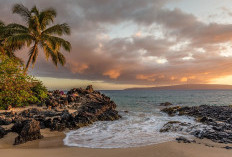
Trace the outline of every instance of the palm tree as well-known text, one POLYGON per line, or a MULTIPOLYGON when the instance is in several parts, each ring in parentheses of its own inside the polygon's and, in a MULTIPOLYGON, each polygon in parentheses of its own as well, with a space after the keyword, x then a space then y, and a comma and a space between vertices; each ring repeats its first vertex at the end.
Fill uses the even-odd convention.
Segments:
POLYGON ((70 53, 71 48, 71 44, 67 41, 57 36, 68 35, 70 34, 70 27, 66 23, 62 24, 57 24, 47 28, 51 24, 52 24, 56 15, 56 11, 53 9, 47 9, 40 12, 35 6, 30 10, 21 4, 17 4, 13 6, 13 13, 19 14, 23 18, 26 23, 26 26, 14 23, 7 25, 7 30, 12 34, 6 39, 7 44, 11 45, 26 46, 31 47, 29 53, 29 57, 24 71, 27 72, 30 64, 34 65, 36 61, 39 51, 39 46, 44 51, 47 61, 50 57, 53 63, 57 66, 59 64, 64 65, 66 61, 64 55, 60 51, 61 47, 62 48, 70 53))

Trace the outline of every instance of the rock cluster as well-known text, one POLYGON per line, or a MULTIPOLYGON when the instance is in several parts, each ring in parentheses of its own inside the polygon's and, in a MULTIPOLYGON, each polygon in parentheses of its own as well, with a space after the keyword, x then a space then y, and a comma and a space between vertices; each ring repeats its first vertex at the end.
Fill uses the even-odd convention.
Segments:
POLYGON ((18 133, 19 135, 15 140, 15 144, 25 143, 23 142, 39 139, 43 137, 40 133, 40 129, 48 128, 52 131, 62 131, 66 129, 77 129, 81 127, 89 125, 96 121, 110 121, 117 120, 121 117, 116 110, 116 105, 110 98, 99 92, 93 90, 92 86, 88 86, 86 89, 78 88, 73 89, 67 92, 67 94, 61 91, 57 91, 49 92, 48 97, 46 101, 46 108, 34 108, 26 109, 19 113, 14 112, 10 112, 0 113, 0 138, 10 131, 18 133), (1 125, 7 125, 11 124, 12 123, 15 125, 9 130, 4 130, 1 125))
POLYGON ((177 106, 163 109, 162 111, 165 112, 171 116, 177 115, 181 116, 184 115, 195 117, 196 120, 206 125, 211 126, 206 128, 202 130, 195 130, 195 131, 191 133, 196 137, 201 139, 205 138, 210 139, 215 142, 224 143, 232 143, 232 107, 228 106, 216 106, 200 105, 202 106, 186 107, 181 107, 177 106))

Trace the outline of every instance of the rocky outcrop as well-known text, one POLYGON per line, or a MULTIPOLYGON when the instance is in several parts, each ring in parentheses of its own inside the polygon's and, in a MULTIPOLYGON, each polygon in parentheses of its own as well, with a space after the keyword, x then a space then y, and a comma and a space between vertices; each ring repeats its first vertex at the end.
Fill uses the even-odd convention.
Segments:
POLYGON ((21 122, 16 123, 13 127, 12 130, 18 133, 19 135, 19 136, 15 138, 15 143, 14 143, 15 145, 27 142, 28 141, 36 140, 39 139, 43 138, 43 137, 40 132, 40 123, 37 121, 33 119, 31 121, 27 121, 21 122))
POLYGON ((224 143, 232 143, 232 107, 228 106, 216 106, 200 105, 202 106, 185 107, 181 107, 177 106, 169 108, 166 108, 162 110, 164 112, 171 116, 178 115, 180 116, 185 115, 195 117, 196 120, 210 127, 208 127, 202 130, 196 130, 190 133, 194 135, 194 136, 201 139, 205 138, 210 139, 215 142, 224 143))
POLYGON ((59 91, 51 92, 49 94, 49 98, 46 102, 47 107, 52 109, 59 110, 63 109, 62 113, 58 114, 56 118, 47 119, 44 126, 49 127, 53 130, 63 131, 66 128, 73 129, 82 127, 91 124, 96 121, 110 121, 117 120, 121 117, 116 110, 116 104, 108 97, 98 91, 94 91, 91 85, 85 89, 79 88, 75 88, 69 91, 65 94, 59 91), (67 109, 77 110, 73 114, 69 113, 67 109))
POLYGON ((110 98, 99 92, 93 90, 92 86, 89 86, 85 89, 79 88, 75 88, 67 92, 67 94, 61 91, 56 90, 48 93, 48 98, 46 101, 46 108, 33 108, 27 109, 19 113, 10 112, 0 113, 0 125, 8 125, 14 122, 14 126, 10 130, 19 134, 15 141, 15 144, 19 144, 28 141, 36 139, 42 138, 39 131, 41 129, 49 128, 52 131, 63 131, 66 129, 77 129, 81 127, 89 125, 96 121, 110 121, 117 120, 121 117, 116 110, 116 105, 110 98))

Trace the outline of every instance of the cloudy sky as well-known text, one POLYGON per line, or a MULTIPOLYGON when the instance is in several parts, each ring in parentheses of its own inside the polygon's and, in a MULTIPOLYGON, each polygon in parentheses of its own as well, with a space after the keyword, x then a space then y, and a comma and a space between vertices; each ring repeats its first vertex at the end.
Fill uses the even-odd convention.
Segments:
MULTIPOLYGON (((52 63, 45 60, 42 50, 34 69, 30 69, 30 73, 44 81, 47 86, 52 89, 59 88, 64 89, 92 84, 98 89, 122 89, 130 87, 141 87, 170 85, 192 83, 232 84, 232 0, 124 0, 28 0, 0 0, 0 19, 7 23, 15 22, 22 23, 22 19, 17 15, 11 13, 12 4, 21 3, 30 8, 35 5, 41 9, 52 7, 56 9, 58 13, 55 23, 61 23, 66 22, 71 26, 72 32, 71 36, 64 37, 72 43, 72 49, 71 53, 64 52, 67 59, 67 64, 63 67, 56 68, 52 63)), ((27 49, 17 52, 17 55, 27 60, 28 55, 27 49)))

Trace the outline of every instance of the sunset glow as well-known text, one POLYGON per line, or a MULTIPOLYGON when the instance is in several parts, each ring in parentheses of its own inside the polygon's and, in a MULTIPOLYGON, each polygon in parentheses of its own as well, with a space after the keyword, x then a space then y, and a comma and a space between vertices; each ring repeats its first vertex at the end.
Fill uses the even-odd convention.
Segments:
MULTIPOLYGON (((72 48, 71 53, 65 53, 67 64, 63 67, 56 68, 52 63, 45 60, 43 55, 40 55, 34 68, 30 73, 47 83, 48 88, 55 89, 70 88, 84 84, 92 84, 98 89, 122 89, 130 87, 141 87, 162 86, 191 83, 192 84, 232 84, 232 9, 230 0, 198 0, 194 1, 182 0, 110 0, 106 1, 102 0, 70 0, 66 1, 56 0, 52 0, 48 1, 44 0, 33 2, 29 0, 13 0, 11 1, 0 1, 0 11, 2 20, 7 23, 16 22, 21 23, 20 19, 14 14, 11 19, 8 16, 11 8, 7 6, 20 2, 29 7, 36 5, 40 8, 45 8, 52 6, 57 10, 58 14, 57 22, 60 23, 64 22, 70 24, 72 31, 72 35, 65 37, 72 43, 72 48)), ((27 58, 27 50, 22 50, 15 53, 23 59, 27 58)))

